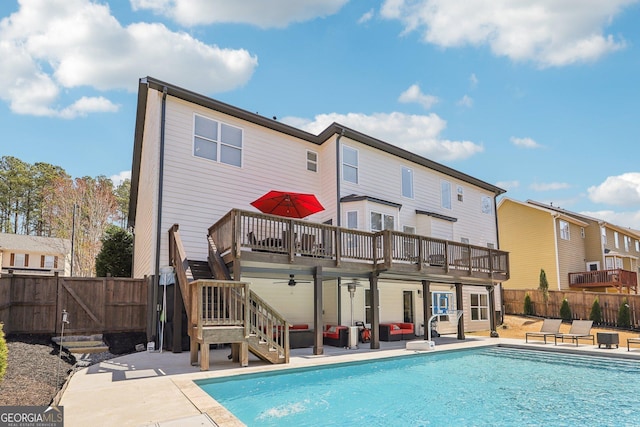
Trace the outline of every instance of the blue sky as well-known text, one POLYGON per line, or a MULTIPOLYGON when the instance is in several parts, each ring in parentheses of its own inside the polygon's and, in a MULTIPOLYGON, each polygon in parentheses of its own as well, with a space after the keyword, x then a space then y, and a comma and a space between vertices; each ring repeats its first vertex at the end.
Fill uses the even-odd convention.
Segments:
POLYGON ((30 163, 45 161, 63 167, 72 177, 104 175, 115 178, 127 176, 131 163, 138 78, 151 76, 316 133, 334 120, 506 189, 506 196, 522 201, 530 199, 589 214, 625 227, 640 229, 640 25, 640 0, 269 0, 127 0, 111 1, 69 0, 2 0, 0 8, 0 155, 11 155, 30 163))

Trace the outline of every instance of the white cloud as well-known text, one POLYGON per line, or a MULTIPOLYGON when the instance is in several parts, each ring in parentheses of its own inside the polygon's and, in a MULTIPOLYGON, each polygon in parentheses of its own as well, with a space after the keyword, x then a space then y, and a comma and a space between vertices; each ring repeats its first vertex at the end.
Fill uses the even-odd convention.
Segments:
POLYGON ((423 115, 409 115, 397 112, 390 113, 377 113, 370 115, 355 113, 342 114, 334 113, 318 115, 312 121, 293 117, 284 117, 282 121, 315 134, 319 133, 332 123, 336 122, 417 154, 438 161, 450 161, 466 159, 485 150, 482 146, 469 141, 453 141, 439 138, 446 127, 446 121, 435 114, 423 115))
POLYGON ((131 172, 130 170, 128 171, 122 171, 118 174, 116 175, 112 175, 110 178, 114 185, 114 188, 118 186, 127 179, 131 179, 131 172))
POLYGON ((365 13, 361 16, 357 22, 359 23, 357 24, 362 24, 367 22, 371 20, 373 18, 374 14, 374 10, 372 9, 371 9, 365 13))
POLYGON ((588 196, 591 201, 595 203, 602 203, 623 206, 637 205, 640 209, 640 172, 632 172, 616 176, 608 177, 603 183, 588 188, 588 196))
POLYGON ((635 230, 640 230, 640 211, 617 212, 610 210, 603 210, 599 211, 585 211, 580 213, 584 215, 599 219, 624 228, 631 228, 635 230))
POLYGON ((638 0, 566 0, 560 1, 548 0, 532 1, 494 0, 479 0, 471 2, 463 0, 386 0, 381 9, 381 17, 402 21, 405 33, 416 31, 420 32, 425 42, 447 48, 452 47, 488 45, 495 55, 508 57, 516 61, 533 61, 542 67, 561 66, 579 62, 594 61, 606 54, 625 47, 625 41, 603 33, 604 29, 625 6, 635 3, 638 0))
POLYGON ((423 94, 418 84, 415 84, 411 86, 399 96, 398 101, 402 103, 417 103, 421 105, 424 109, 429 109, 439 101, 439 99, 432 95, 423 94))
POLYGON ((464 95, 457 103, 457 105, 465 107, 470 108, 473 106, 473 99, 467 95, 464 95))
POLYGON ((529 186, 529 188, 535 191, 550 191, 567 189, 571 188, 571 185, 567 183, 551 182, 553 183, 534 183, 529 186))
POLYGON ((268 1, 260 0, 245 0, 239 1, 217 0, 130 0, 134 10, 141 9, 149 9, 156 13, 167 16, 186 26, 204 25, 218 23, 241 23, 253 25, 263 28, 283 28, 292 23, 302 22, 337 13, 348 0, 272 0, 268 1))
POLYGON ((526 137, 525 138, 511 137, 510 140, 515 146, 519 147, 535 149, 536 148, 540 148, 543 147, 534 140, 532 138, 526 137))
POLYGON ((221 49, 217 46, 205 44, 185 33, 172 32, 162 24, 135 23, 124 27, 112 16, 108 6, 84 0, 20 0, 20 10, 0 21, 0 94, 0 98, 9 103, 12 111, 21 114, 71 118, 95 112, 117 112, 117 106, 105 98, 98 96, 80 98, 66 107, 58 105, 64 89, 87 87, 101 91, 117 89, 136 90, 138 78, 148 75, 189 87, 204 94, 229 90, 243 85, 249 80, 257 64, 257 59, 244 50, 221 49))
POLYGON ((500 181, 496 183, 496 187, 497 186, 506 190, 512 190, 517 188, 520 186, 520 182, 516 180, 511 180, 513 181, 500 181))
POLYGON ((478 85, 479 81, 475 73, 472 73, 469 80, 470 80, 471 87, 474 88, 478 85))

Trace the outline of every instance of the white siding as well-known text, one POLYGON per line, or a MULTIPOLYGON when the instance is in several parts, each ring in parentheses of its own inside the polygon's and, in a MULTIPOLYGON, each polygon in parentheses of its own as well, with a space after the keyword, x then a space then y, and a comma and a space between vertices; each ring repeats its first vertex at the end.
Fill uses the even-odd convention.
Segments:
POLYGON ((138 194, 138 200, 135 219, 133 277, 138 278, 154 274, 155 262, 155 246, 156 238, 158 180, 159 168, 160 120, 161 94, 155 91, 149 91, 142 148, 138 194))
MULTIPOLYGON (((452 240, 459 241, 463 237, 468 237, 470 244, 482 246, 492 243, 497 247, 495 214, 493 206, 490 214, 482 214, 482 197, 490 197, 493 204, 493 193, 425 167, 420 166, 352 140, 343 137, 340 143, 358 150, 358 184, 341 181, 341 197, 353 194, 374 197, 387 201, 402 204, 396 218, 396 229, 401 230, 402 225, 414 226, 419 234, 429 231, 441 237, 445 234, 452 240), (414 178, 414 199, 402 197, 401 171, 404 166, 412 169, 414 178), (432 212, 458 219, 443 225, 435 225, 436 222, 447 222, 432 219, 428 224, 422 219, 423 215, 417 215, 416 210, 432 212), (452 192, 451 209, 441 208, 441 180, 450 181, 452 192), (463 201, 458 201, 457 195, 458 185, 464 189, 463 201)), ((365 211, 366 223, 359 223, 360 229, 369 229, 369 211, 365 211)), ((367 204, 369 210, 378 210, 367 204)))

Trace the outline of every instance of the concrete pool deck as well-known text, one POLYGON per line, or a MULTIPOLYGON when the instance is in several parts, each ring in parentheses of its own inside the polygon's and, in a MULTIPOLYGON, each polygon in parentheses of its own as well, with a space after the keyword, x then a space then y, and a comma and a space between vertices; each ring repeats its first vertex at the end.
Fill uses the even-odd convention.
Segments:
MULTIPOLYGON (((211 366, 210 371, 200 371, 199 366, 191 366, 189 362, 189 352, 178 353, 166 352, 140 352, 108 360, 77 371, 68 381, 59 403, 64 409, 65 426, 157 426, 161 427, 180 426, 230 426, 243 425, 195 384, 194 380, 241 374, 263 372, 406 355, 417 352, 405 349, 406 341, 394 342, 381 342, 380 350, 370 350, 368 344, 361 345, 359 349, 347 349, 325 346, 323 355, 314 356, 312 348, 292 349, 289 365, 271 365, 251 356, 248 367, 242 367, 228 360, 229 348, 212 349, 210 354, 211 366)), ((525 343, 523 339, 509 339, 468 336, 466 340, 460 341, 452 337, 435 338, 436 346, 432 352, 500 344, 542 350, 567 352, 634 359, 640 361, 640 347, 633 348, 628 353, 625 341, 618 349, 607 349, 582 342, 577 347, 572 343, 545 344, 540 341, 525 343)))

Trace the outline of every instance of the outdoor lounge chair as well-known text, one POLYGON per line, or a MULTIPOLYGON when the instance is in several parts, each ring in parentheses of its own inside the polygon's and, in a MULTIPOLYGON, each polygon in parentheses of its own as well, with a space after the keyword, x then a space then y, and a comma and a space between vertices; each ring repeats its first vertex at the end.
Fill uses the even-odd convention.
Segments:
POLYGON ((640 337, 636 338, 629 338, 627 339, 627 343, 628 351, 630 351, 630 344, 640 344, 640 337))
POLYGON ((543 337, 545 345, 547 342, 547 337, 552 336, 554 337, 559 334, 559 330, 563 319, 544 319, 543 323, 539 332, 527 332, 525 335, 525 342, 528 342, 528 337, 543 337))
POLYGON ((575 341, 577 347, 579 339, 591 339, 593 344, 595 345, 595 338, 593 334, 591 334, 592 320, 574 320, 568 333, 564 334, 557 334, 554 339, 557 346, 557 339, 561 338, 562 342, 564 342, 565 338, 569 339, 573 342, 575 341))

